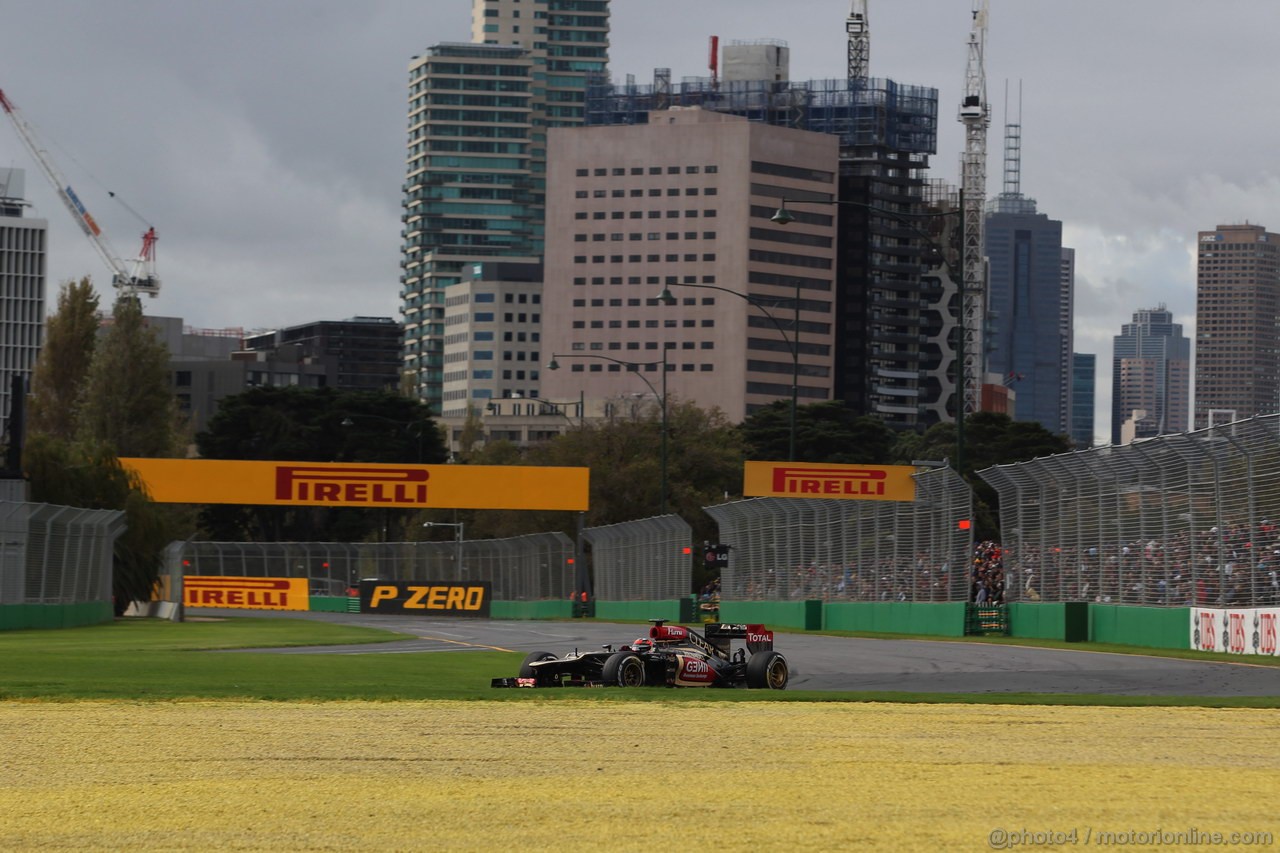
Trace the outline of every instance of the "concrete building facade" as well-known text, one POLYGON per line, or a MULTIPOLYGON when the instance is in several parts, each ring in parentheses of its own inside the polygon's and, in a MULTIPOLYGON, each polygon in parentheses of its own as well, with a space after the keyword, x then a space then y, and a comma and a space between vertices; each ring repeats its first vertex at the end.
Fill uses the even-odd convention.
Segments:
POLYGON ((8 435, 12 377, 20 376, 28 383, 43 341, 46 285, 47 220, 25 217, 25 172, 19 169, 0 168, 0 435, 8 435))
POLYGON ((546 263, 543 296, 543 362, 555 356, 561 370, 542 372, 541 383, 544 397, 601 399, 627 392, 650 393, 637 372, 656 390, 662 386, 664 359, 668 395, 719 409, 733 422, 776 399, 791 399, 793 374, 798 364, 800 405, 830 399, 833 380, 833 309, 836 244, 835 212, 839 143, 832 135, 780 128, 695 107, 650 113, 648 124, 551 130, 549 147, 546 263), (818 202, 786 226, 769 221, 783 198, 818 202), (662 303, 664 288, 675 304, 662 303))
POLYGON ((854 412, 876 416, 897 429, 921 429, 954 416, 955 339, 936 336, 951 330, 958 308, 948 301, 956 288, 946 266, 935 258, 930 244, 951 239, 940 232, 927 240, 921 233, 934 222, 955 222, 956 218, 917 218, 940 208, 925 196, 925 171, 936 146, 937 90, 873 77, 852 88, 847 79, 787 81, 784 55, 779 52, 777 62, 749 73, 766 75, 755 80, 694 78, 672 84, 666 69, 658 69, 652 86, 596 84, 588 92, 588 122, 592 125, 644 125, 669 106, 692 106, 745 117, 753 122, 832 135, 839 143, 838 207, 809 203, 787 205, 796 222, 820 222, 834 212, 839 240, 831 324, 834 328, 832 398, 844 401, 854 412))
POLYGON ((1280 335, 1277 324, 1280 301, 1280 236, 1257 224, 1219 225, 1215 230, 1198 232, 1194 423, 1196 430, 1221 421, 1228 410, 1240 419, 1280 411, 1280 335))
POLYGON ((1181 324, 1174 323, 1172 313, 1162 304, 1154 308, 1135 312, 1131 323, 1123 324, 1121 334, 1113 338, 1111 440, 1113 444, 1127 443, 1133 439, 1187 431, 1189 426, 1191 359, 1190 341, 1183 334, 1181 324))
POLYGON ((472 263, 468 277, 448 292, 445 308, 443 419, 466 419, 469 410, 483 411, 492 400, 538 399, 542 348, 542 265, 498 262, 472 263))

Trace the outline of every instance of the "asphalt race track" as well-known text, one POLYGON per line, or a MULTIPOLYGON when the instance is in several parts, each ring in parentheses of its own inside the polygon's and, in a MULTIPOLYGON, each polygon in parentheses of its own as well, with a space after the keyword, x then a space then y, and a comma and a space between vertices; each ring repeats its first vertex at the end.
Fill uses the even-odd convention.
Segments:
MULTIPOLYGON (((861 639, 778 632, 774 647, 785 655, 791 668, 790 689, 818 690, 983 693, 1053 693, 1229 697, 1280 695, 1280 667, 1067 650, 944 641, 861 639)), ((282 654, 374 654, 451 651, 548 651, 557 654, 626 643, 647 633, 646 626, 585 621, 542 622, 284 611, 271 612, 188 608, 186 618, 263 616, 314 619, 402 632, 414 638, 385 644, 261 650, 282 654)))

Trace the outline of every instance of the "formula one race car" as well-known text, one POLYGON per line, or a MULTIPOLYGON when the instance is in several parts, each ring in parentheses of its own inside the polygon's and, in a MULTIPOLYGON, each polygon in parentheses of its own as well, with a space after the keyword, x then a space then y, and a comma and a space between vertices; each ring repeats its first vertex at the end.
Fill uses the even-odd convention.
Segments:
POLYGON ((649 620, 654 623, 647 637, 642 637, 615 650, 612 645, 603 646, 601 651, 573 652, 562 657, 543 651, 534 652, 527 656, 516 678, 494 678, 492 687, 639 686, 734 687, 785 689, 789 676, 788 664, 781 654, 773 650, 773 632, 761 625, 708 624, 704 635, 685 627, 665 624, 665 620, 649 620), (733 650, 731 640, 744 639, 744 645, 733 650))

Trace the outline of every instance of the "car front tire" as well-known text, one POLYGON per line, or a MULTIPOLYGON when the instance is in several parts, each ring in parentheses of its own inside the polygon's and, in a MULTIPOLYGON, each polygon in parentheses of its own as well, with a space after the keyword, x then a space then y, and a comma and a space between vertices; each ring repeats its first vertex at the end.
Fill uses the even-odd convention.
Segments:
POLYGON ((552 653, 544 651, 535 651, 526 656, 520 667, 518 675, 522 678, 536 678, 537 672, 531 665, 532 663, 556 659, 557 656, 552 653))
POLYGON ((637 656, 627 652, 620 652, 614 654, 607 659, 603 667, 602 680, 606 686, 635 687, 644 686, 646 680, 644 662, 637 656))

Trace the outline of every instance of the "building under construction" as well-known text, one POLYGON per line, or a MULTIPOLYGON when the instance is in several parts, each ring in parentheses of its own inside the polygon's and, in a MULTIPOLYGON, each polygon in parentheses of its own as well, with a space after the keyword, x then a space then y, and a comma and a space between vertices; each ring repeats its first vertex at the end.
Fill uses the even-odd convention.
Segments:
MULTIPOLYGON (((835 135, 840 138, 837 281, 833 394, 860 413, 875 415, 895 427, 919 429, 953 416, 956 366, 950 318, 955 316, 955 290, 938 280, 949 277, 936 249, 939 234, 931 234, 922 216, 932 211, 923 191, 929 155, 935 153, 937 134, 937 89, 856 76, 838 80, 789 81, 785 43, 772 41, 735 42, 724 48, 726 76, 719 78, 713 46, 712 76, 672 82, 668 69, 657 69, 653 84, 613 83, 601 75, 588 80, 586 119, 589 125, 646 125, 652 111, 694 106, 743 116, 753 121, 835 135), (940 350, 935 335, 944 329, 948 332, 940 350)), ((814 212, 821 200, 787 199, 796 212, 814 212)))

